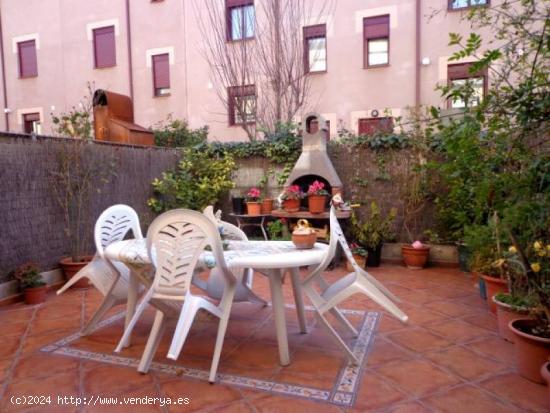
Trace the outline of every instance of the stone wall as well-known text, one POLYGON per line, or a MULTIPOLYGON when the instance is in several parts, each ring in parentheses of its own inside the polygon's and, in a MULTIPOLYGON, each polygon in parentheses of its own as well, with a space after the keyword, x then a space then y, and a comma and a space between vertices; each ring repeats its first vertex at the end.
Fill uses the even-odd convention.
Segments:
MULTIPOLYGON (((0 282, 5 281, 8 273, 20 264, 30 261, 38 263, 44 270, 56 267, 58 259, 69 252, 69 242, 63 230, 64 215, 53 192, 50 180, 52 167, 65 146, 74 143, 62 138, 40 137, 33 139, 25 135, 15 135, 1 134, 0 139, 0 224, 1 231, 0 244, 0 282)), ((145 201, 152 195, 150 182, 164 171, 175 167, 180 151, 172 149, 154 148, 147 148, 135 146, 94 142, 84 144, 88 161, 111 168, 108 164, 113 161, 112 169, 114 173, 107 184, 98 178, 94 178, 94 189, 90 201, 90 214, 82 219, 83 232, 88 235, 87 239, 90 253, 94 251, 92 240, 94 222, 105 208, 116 203, 123 203, 131 206, 138 212, 144 230, 153 217, 145 201)))

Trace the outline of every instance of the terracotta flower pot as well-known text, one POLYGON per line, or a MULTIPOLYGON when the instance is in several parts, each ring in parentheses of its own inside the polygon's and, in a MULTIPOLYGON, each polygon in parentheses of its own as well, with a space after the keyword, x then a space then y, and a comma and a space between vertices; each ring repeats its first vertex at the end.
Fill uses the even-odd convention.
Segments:
POLYGON ((271 212, 273 209, 273 199, 267 198, 262 201, 262 205, 261 210, 262 214, 271 214, 271 212))
POLYGON ((313 247, 316 241, 317 237, 318 236, 314 233, 310 234, 292 234, 291 238, 297 249, 309 249, 313 247))
POLYGON ((516 319, 521 318, 525 318, 528 314, 528 309, 515 307, 511 306, 508 304, 498 301, 493 295, 492 300, 496 306, 497 310, 497 317, 498 329, 500 337, 506 340, 511 342, 515 342, 515 336, 509 328, 508 326, 510 322, 516 319))
MULTIPOLYGON (((84 256, 83 261, 79 262, 73 262, 71 257, 65 257, 60 260, 59 263, 64 273, 67 280, 71 279, 74 275, 90 262, 93 258, 93 256, 84 256)), ((71 287, 72 288, 80 289, 81 288, 87 288, 91 286, 87 278, 85 278, 80 280, 71 287)))
POLYGON ((496 305, 492 299, 492 297, 498 293, 508 293, 508 286, 506 280, 481 274, 480 273, 480 277, 485 281, 486 291, 486 299, 489 309, 491 313, 496 315, 497 309, 496 305))
POLYGON ((544 364, 541 369, 541 374, 542 378, 546 381, 547 387, 547 393, 548 397, 547 398, 547 406, 550 410, 550 361, 544 364))
POLYGON ((25 303, 29 305, 33 305, 42 303, 46 301, 48 286, 44 284, 43 286, 31 288, 26 288, 24 291, 25 303))
POLYGON ((420 269, 424 268, 428 261, 429 257, 430 247, 414 248, 409 245, 403 245, 401 248, 404 261, 406 265, 409 269, 420 269))
POLYGON ((313 214, 319 214, 325 211, 325 208, 327 196, 323 195, 309 195, 308 198, 308 204, 309 212, 313 214))
MULTIPOLYGON (((356 262, 360 267, 364 269, 366 265, 367 257, 355 254, 353 254, 353 256, 356 262)), ((355 270, 349 261, 346 261, 346 267, 347 271, 351 272, 355 270)))
POLYGON ((287 199, 283 201, 283 209, 288 212, 298 212, 300 208, 300 200, 298 199, 287 199))
POLYGON ((262 203, 260 202, 246 202, 247 210, 247 214, 250 215, 261 215, 262 211, 262 203))
POLYGON ((541 366, 546 362, 550 356, 550 339, 538 337, 530 334, 527 332, 537 321, 530 319, 517 319, 509 322, 509 327, 515 336, 515 343, 516 365, 518 373, 523 377, 534 382, 540 383, 544 383, 541 373, 541 366))

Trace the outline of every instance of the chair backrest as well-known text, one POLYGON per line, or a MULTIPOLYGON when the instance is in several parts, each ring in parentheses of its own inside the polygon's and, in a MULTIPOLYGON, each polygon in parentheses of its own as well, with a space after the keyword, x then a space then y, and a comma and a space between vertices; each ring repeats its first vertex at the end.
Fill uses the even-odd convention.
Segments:
POLYGON ((126 205, 121 204, 117 204, 106 209, 100 216, 96 222, 94 230, 94 239, 97 252, 104 259, 104 249, 109 245, 115 242, 123 240, 127 233, 132 230, 134 236, 137 240, 143 238, 141 230, 138 216, 134 209, 126 205))
POLYGON ((357 263, 352 253, 344 234, 338 221, 335 214, 333 216, 331 215, 330 223, 331 231, 331 241, 333 237, 336 238, 342 249, 346 257, 356 272, 361 272, 361 267, 357 263))
POLYGON ((226 278, 232 277, 225 263, 220 235, 216 227, 209 218, 196 211, 181 209, 177 209, 165 213, 156 218, 150 226, 147 233, 147 250, 156 269, 153 287, 156 293, 175 296, 182 296, 188 292, 196 265, 206 246, 210 246, 217 267, 221 269, 226 278))
POLYGON ((221 211, 218 211, 215 215, 214 212, 213 206, 208 206, 203 210, 203 214, 207 217, 219 228, 221 228, 223 238, 230 240, 243 241, 248 241, 248 237, 241 229, 234 225, 230 223, 225 221, 219 220, 217 216, 221 211))

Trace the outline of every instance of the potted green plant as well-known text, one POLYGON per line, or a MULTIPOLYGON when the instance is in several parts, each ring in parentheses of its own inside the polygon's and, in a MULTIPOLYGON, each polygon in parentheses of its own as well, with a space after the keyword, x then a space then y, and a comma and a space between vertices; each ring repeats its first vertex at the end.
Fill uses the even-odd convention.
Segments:
POLYGON ((430 247, 424 244, 421 241, 417 240, 411 244, 407 245, 402 245, 401 248, 403 259, 407 268, 412 269, 421 269, 425 267, 429 259, 430 247))
POLYGON ((262 200, 262 205, 261 210, 262 214, 270 214, 273 209, 273 199, 266 195, 268 194, 269 171, 263 175, 259 182, 258 186, 262 188, 264 193, 265 194, 266 194, 262 200))
POLYGON ((261 215, 262 211, 261 210, 262 206, 261 197, 261 192, 258 188, 254 187, 248 191, 246 198, 247 214, 250 215, 261 215))
POLYGON ((528 316, 530 311, 531 303, 528 290, 528 284, 526 276, 526 270, 523 264, 517 257, 517 250, 515 246, 510 246, 505 257, 497 260, 493 266, 503 268, 507 282, 508 292, 498 292, 491 298, 496 306, 497 323, 498 327, 499 335, 504 339, 511 342, 515 342, 515 336, 508 327, 511 320, 528 316))
MULTIPOLYGON (((368 256, 368 252, 365 248, 360 245, 356 243, 351 243, 350 248, 352 255, 356 262, 361 268, 365 268, 368 256)), ((348 260, 346 263, 346 269, 350 272, 354 270, 350 262, 348 260)))
POLYGON ((544 383, 541 373, 541 366, 547 362, 550 356, 550 242, 536 241, 524 248, 515 243, 518 256, 526 270, 526 278, 528 282, 529 295, 532 300, 532 305, 530 309, 530 318, 521 318, 510 321, 509 327, 515 336, 516 362, 518 373, 529 380, 540 383, 544 383))
POLYGON ((397 209, 393 207, 386 216, 383 216, 376 202, 372 201, 370 205, 370 209, 366 214, 364 219, 359 219, 355 211, 351 215, 351 233, 355 241, 367 249, 368 254, 367 263, 367 267, 377 267, 380 265, 383 242, 390 239, 394 238, 393 224, 397 214, 397 209))
POLYGON ((310 213, 314 214, 318 214, 324 212, 327 201, 329 195, 328 191, 326 191, 324 183, 316 180, 309 186, 307 194, 308 198, 308 208, 310 213))
POLYGON ((283 209, 288 212, 296 212, 300 210, 300 205, 301 201, 305 196, 304 192, 301 189, 299 185, 292 185, 287 187, 280 196, 282 203, 283 209))
POLYGON ((39 304, 45 302, 47 294, 47 285, 39 271, 38 265, 31 263, 27 263, 18 267, 14 272, 14 276, 20 283, 20 285, 24 292, 25 303, 30 305, 39 304))
POLYGON ((477 277, 483 280, 485 287, 487 304, 491 313, 496 315, 497 311, 497 307, 493 298, 497 293, 509 293, 509 285, 508 275, 503 266, 499 264, 504 256, 504 248, 502 244, 509 241, 501 235, 499 217, 495 212, 485 225, 470 225, 465 230, 465 239, 472 251, 470 266, 472 273, 477 277))

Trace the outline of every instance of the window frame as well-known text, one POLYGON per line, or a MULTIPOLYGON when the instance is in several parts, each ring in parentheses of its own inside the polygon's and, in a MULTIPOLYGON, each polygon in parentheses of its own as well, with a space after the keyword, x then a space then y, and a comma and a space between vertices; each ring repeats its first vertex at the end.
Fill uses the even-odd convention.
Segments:
POLYGON ((328 72, 328 43, 326 27, 326 23, 316 24, 317 25, 305 26, 303 28, 304 58, 304 69, 306 74, 322 74, 328 72), (324 70, 311 70, 311 63, 309 57, 309 41, 316 39, 325 39, 325 66, 324 70), (313 33, 314 34, 308 34, 308 31, 313 33), (314 33, 318 31, 319 34, 314 33))
POLYGON ((31 39, 18 42, 17 41, 18 64, 18 74, 20 79, 22 79, 38 77, 38 59, 37 54, 36 39, 31 39), (32 73, 27 74, 28 70, 23 70, 29 63, 23 64, 23 62, 21 50, 23 45, 33 44, 34 58, 35 64, 32 73))
MULTIPOLYGON (((466 62, 462 63, 447 64, 447 84, 450 88, 452 86, 452 82, 458 80, 466 80, 478 78, 483 78, 482 100, 485 99, 488 89, 488 69, 486 68, 482 71, 474 74, 470 73, 470 67, 475 62, 466 62), (466 71, 468 74, 468 76, 451 76, 449 73, 449 68, 454 67, 458 67, 463 66, 467 67, 466 71)), ((447 99, 447 109, 464 109, 466 106, 463 108, 453 108, 453 103, 452 99, 447 99)))
POLYGON ((33 134, 31 133, 40 134, 42 130, 35 130, 35 125, 41 127, 42 119, 41 121, 40 113, 38 112, 33 112, 29 113, 24 113, 20 116, 22 116, 23 132, 27 134, 33 134), (28 132, 27 127, 30 123, 32 129, 28 132), (26 119, 29 117, 34 117, 37 119, 26 119))
POLYGON ((390 57, 391 43, 390 39, 391 29, 390 24, 391 14, 383 14, 385 15, 369 16, 363 18, 363 68, 365 69, 386 67, 390 66, 390 57), (372 66, 369 62, 370 46, 369 42, 376 40, 387 40, 387 63, 379 64, 372 64, 372 66), (366 32, 366 28, 369 26, 365 23, 370 19, 379 19, 387 16, 387 35, 383 36, 379 36, 367 37, 366 32))
POLYGON ((116 29, 115 25, 107 25, 109 26, 97 27, 92 29, 92 35, 94 58, 94 69, 100 69, 116 67, 117 66, 116 45, 116 29), (106 64, 98 65, 98 51, 96 38, 97 32, 103 30, 107 29, 112 29, 113 38, 113 42, 114 60, 112 64, 106 64))
POLYGON ((388 123, 387 127, 388 131, 387 133, 391 133, 389 130, 391 128, 392 133, 395 128, 394 123, 394 118, 391 116, 382 116, 380 117, 371 117, 359 118, 358 121, 357 135, 362 136, 362 135, 367 136, 376 136, 377 133, 383 131, 383 128, 378 128, 375 132, 371 134, 367 133, 361 133, 361 121, 368 121, 372 122, 376 121, 380 123, 387 121, 388 123))
POLYGON ((226 22, 226 42, 238 42, 252 40, 256 37, 256 13, 254 0, 226 0, 225 4, 226 22), (246 37, 245 23, 244 12, 245 8, 251 6, 252 6, 254 10, 254 23, 252 36, 246 37), (235 9, 242 9, 240 10, 242 21, 241 34, 241 38, 233 38, 233 28, 232 21, 233 23, 232 12, 235 9))
POLYGON ((448 11, 459 11, 468 9, 476 7, 485 7, 490 6, 490 0, 486 0, 486 4, 475 4, 473 5, 471 4, 472 0, 466 0, 469 4, 466 6, 454 8, 453 9, 452 4, 454 0, 448 0, 447 5, 448 11))
POLYGON ((160 53, 151 55, 151 68, 153 79, 153 97, 167 97, 171 95, 171 89, 170 66, 170 53, 160 53), (161 87, 157 87, 156 63, 155 60, 156 57, 163 57, 166 56, 167 66, 168 74, 167 72, 168 84, 169 86, 166 88, 161 87), (158 93, 157 91, 163 89, 169 89, 168 93, 158 93))
POLYGON ((247 124, 256 124, 256 112, 254 112, 254 120, 246 121, 238 121, 236 111, 236 99, 241 98, 241 99, 246 98, 252 96, 254 97, 255 105, 257 105, 257 98, 256 87, 253 83, 252 85, 235 86, 227 88, 228 98, 228 126, 241 126, 247 124))

